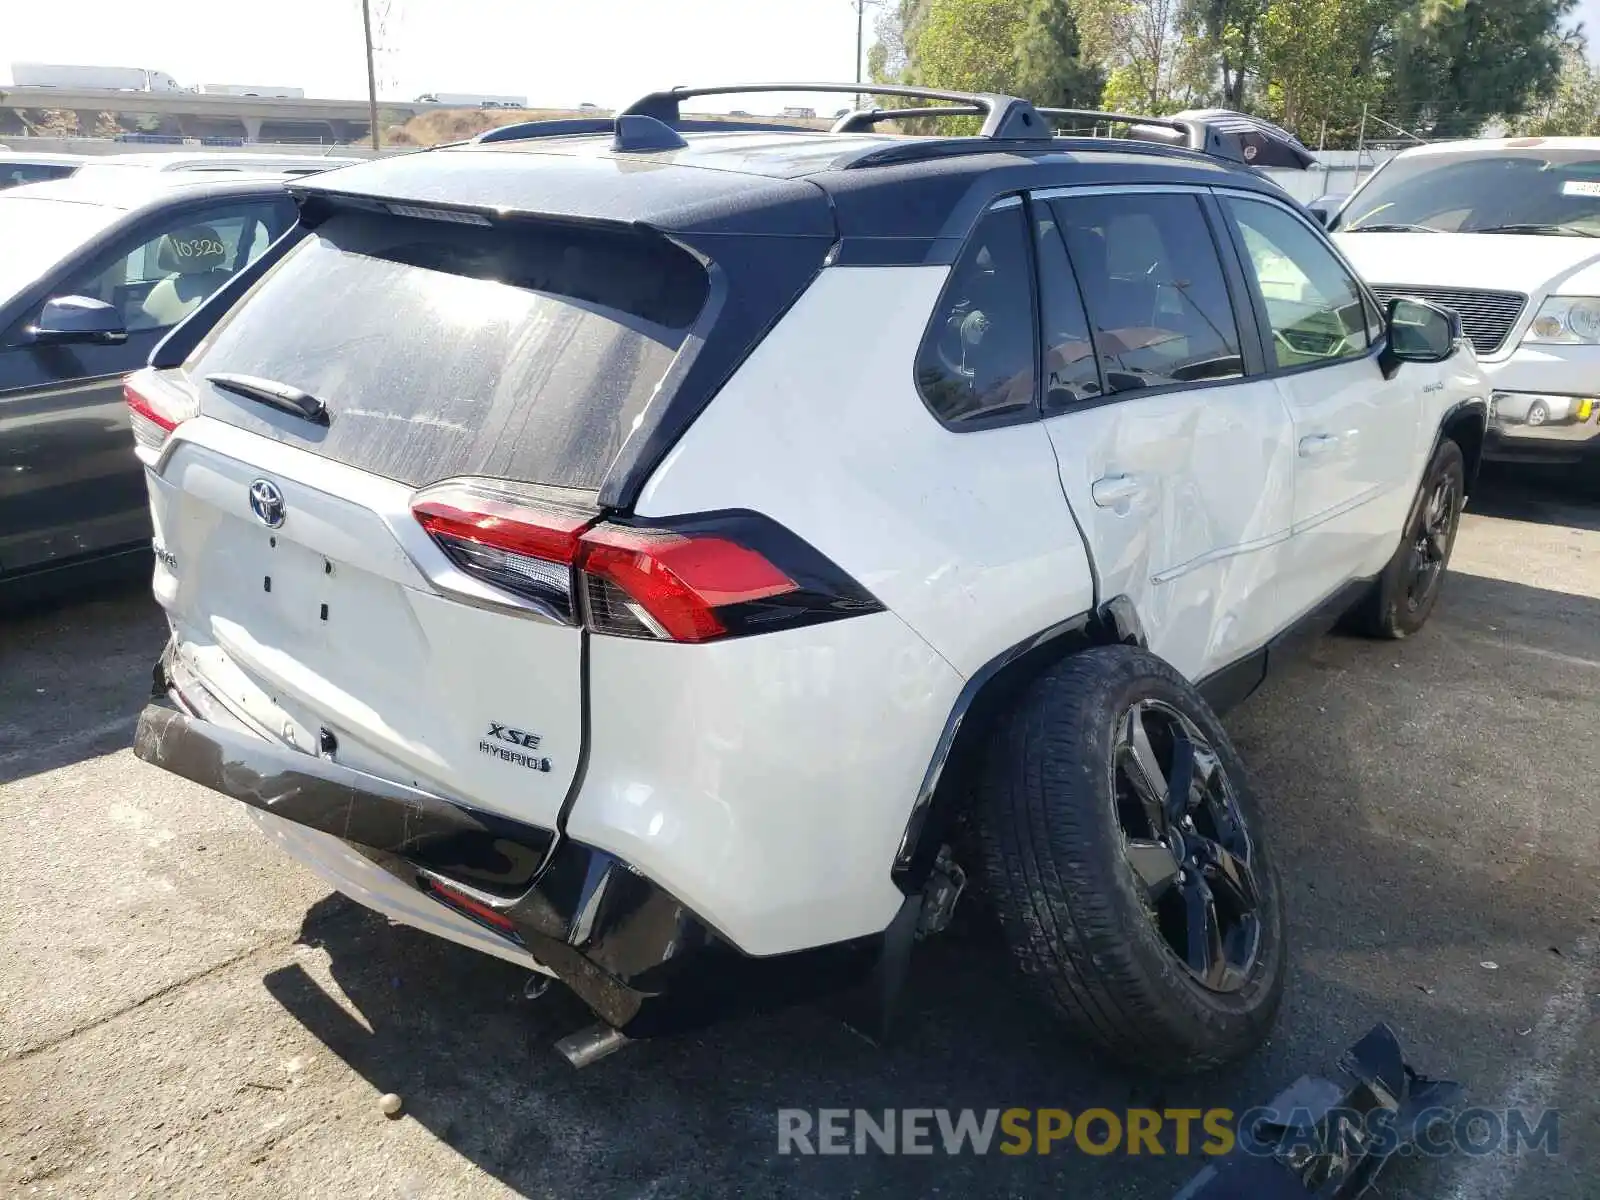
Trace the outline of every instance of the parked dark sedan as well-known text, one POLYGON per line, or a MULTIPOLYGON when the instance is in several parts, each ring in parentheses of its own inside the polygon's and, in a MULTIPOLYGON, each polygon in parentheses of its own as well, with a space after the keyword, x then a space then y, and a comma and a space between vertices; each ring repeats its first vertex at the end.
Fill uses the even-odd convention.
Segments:
POLYGON ((150 554, 150 524, 142 469, 135 456, 120 379, 143 364, 166 333, 295 222, 295 211, 279 177, 150 172, 107 180, 80 177, 0 191, 0 601, 35 595, 106 570, 136 569, 150 554))

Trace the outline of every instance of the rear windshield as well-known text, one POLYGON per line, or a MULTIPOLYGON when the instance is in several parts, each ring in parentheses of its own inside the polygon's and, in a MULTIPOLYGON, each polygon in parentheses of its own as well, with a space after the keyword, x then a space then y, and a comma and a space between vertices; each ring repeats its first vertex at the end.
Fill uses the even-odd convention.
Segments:
POLYGON ((187 368, 197 380, 218 372, 261 377, 311 393, 325 402, 331 419, 326 429, 214 389, 202 389, 202 412, 348 464, 416 486, 451 476, 477 474, 586 489, 596 488, 664 375, 705 300, 708 280, 698 261, 657 235, 571 226, 502 223, 489 228, 430 219, 350 214, 332 216, 287 256, 197 350, 187 368))

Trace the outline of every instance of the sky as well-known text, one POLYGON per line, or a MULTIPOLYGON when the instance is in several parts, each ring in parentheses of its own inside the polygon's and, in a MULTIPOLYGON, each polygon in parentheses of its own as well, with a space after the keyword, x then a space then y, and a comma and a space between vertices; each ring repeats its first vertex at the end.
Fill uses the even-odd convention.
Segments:
MULTIPOLYGON (((855 0, 371 0, 379 33, 380 97, 407 100, 425 92, 461 92, 526 96, 534 106, 569 107, 586 102, 614 108, 648 91, 676 84, 800 79, 849 81, 854 78, 855 0)), ((295 86, 318 98, 362 98, 366 91, 360 0, 58 0, 52 4, 12 0, 0 25, 0 81, 8 81, 11 61, 133 66, 166 71, 186 86, 207 83, 295 86)), ((1600 60, 1600 0, 1581 0, 1575 15, 1591 32, 1591 55, 1600 60)), ((705 110, 735 107, 771 112, 783 98, 733 97, 724 104, 704 102, 705 110)), ((867 0, 867 44, 877 5, 886 0, 867 0)), ((818 97, 808 102, 831 112, 832 103, 818 97)))
MULTIPOLYGON (((611 108, 670 85, 770 80, 851 81, 854 77, 856 22, 854 0, 372 0, 375 22, 384 25, 379 59, 380 97, 406 100, 428 91, 526 96, 535 106, 573 107, 584 101, 611 108)), ((0 2, 0 81, 8 81, 15 61, 137 67, 166 71, 186 86, 205 83, 295 86, 316 98, 365 98, 366 84, 360 0, 58 0, 54 3, 0 2)), ((720 107, 772 111, 779 101, 736 96, 720 107)), ((869 3, 865 21, 869 46, 875 9, 869 3)), ((836 106, 821 98, 807 102, 830 111, 836 106)))

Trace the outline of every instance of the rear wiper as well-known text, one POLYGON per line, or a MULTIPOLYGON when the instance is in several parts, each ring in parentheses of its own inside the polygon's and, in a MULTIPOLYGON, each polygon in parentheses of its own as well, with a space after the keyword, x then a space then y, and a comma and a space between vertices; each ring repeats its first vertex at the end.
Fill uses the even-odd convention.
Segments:
POLYGON ((1437 233, 1443 231, 1436 228, 1420 224, 1406 223, 1375 223, 1373 224, 1357 224, 1342 230, 1347 233, 1364 232, 1422 232, 1437 233))
POLYGON ((1569 224, 1541 223, 1515 223, 1463 231, 1477 233, 1520 233, 1571 236, 1596 237, 1600 234, 1569 224))
POLYGON ((266 379, 242 375, 220 373, 207 376, 207 381, 218 388, 261 403, 323 426, 329 425, 329 414, 325 403, 321 399, 293 386, 266 379))

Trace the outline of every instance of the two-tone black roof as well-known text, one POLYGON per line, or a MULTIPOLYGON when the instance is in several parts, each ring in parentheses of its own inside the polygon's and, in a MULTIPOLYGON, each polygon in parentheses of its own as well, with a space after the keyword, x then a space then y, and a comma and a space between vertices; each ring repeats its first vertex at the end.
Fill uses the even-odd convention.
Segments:
MULTIPOLYGON (((1054 136, 1047 128, 1031 136, 918 137, 854 130, 881 113, 867 109, 839 120, 836 130, 749 128, 711 121, 658 121, 652 112, 668 116, 663 100, 731 89, 702 89, 648 96, 616 119, 537 123, 495 131, 479 140, 368 162, 292 185, 293 193, 315 204, 355 200, 471 211, 493 216, 534 216, 646 226, 671 235, 757 235, 840 239, 848 261, 913 262, 948 261, 982 210, 998 196, 1029 189, 1081 185, 1218 184, 1282 193, 1233 154, 1208 153, 1146 139, 1054 136)), ((989 124, 1044 119, 1024 101, 972 95, 950 111, 970 111, 988 102, 989 124)), ((1084 114, 1120 122, 1167 121, 1154 129, 1206 145, 1213 131, 1161 119, 1084 114)), ((763 90, 804 90, 803 85, 758 85, 763 90)), ((966 94, 933 92, 941 100, 966 94)))

